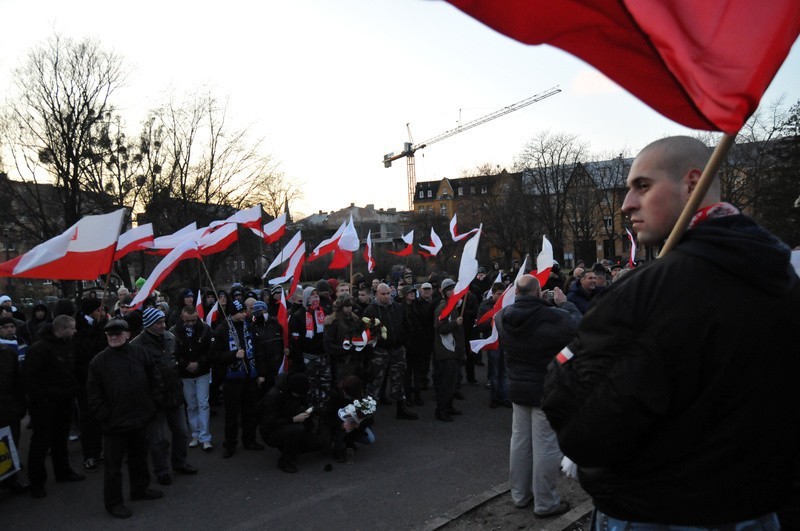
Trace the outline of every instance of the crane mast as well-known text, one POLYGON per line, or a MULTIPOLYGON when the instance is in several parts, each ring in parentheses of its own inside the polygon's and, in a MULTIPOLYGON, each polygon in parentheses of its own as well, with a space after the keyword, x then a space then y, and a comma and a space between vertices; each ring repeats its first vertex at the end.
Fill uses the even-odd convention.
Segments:
POLYGON ((390 153, 384 155, 383 161, 384 167, 389 168, 393 162, 403 157, 407 157, 408 203, 409 211, 413 206, 413 201, 416 184, 415 169, 415 155, 416 151, 460 133, 515 111, 559 93, 561 89, 557 86, 540 93, 458 126, 435 136, 423 142, 415 144, 411 141, 405 143, 402 151, 398 154, 390 153))

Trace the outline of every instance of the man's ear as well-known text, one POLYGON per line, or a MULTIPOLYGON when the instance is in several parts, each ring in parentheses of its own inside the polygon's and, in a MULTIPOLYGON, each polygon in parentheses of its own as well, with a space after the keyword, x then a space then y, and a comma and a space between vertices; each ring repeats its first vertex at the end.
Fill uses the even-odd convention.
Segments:
POLYGON ((698 169, 692 169, 687 172, 684 176, 683 181, 687 188, 687 195, 691 195, 698 183, 702 174, 702 171, 698 169))

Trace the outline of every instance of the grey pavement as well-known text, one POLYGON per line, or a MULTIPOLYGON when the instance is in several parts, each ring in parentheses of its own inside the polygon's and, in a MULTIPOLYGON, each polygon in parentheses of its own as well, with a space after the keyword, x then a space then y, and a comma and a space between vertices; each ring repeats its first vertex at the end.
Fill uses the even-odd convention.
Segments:
MULTIPOLYGON (((189 462, 201 469, 197 476, 173 475, 172 486, 151 485, 166 492, 162 500, 126 502, 135 515, 124 522, 112 519, 104 510, 102 502, 102 468, 82 482, 71 484, 47 482, 48 496, 40 501, 29 496, 12 497, 7 491, 0 492, 0 511, 5 529, 106 529, 124 527, 163 529, 264 529, 403 529, 422 525, 507 481, 511 409, 488 409, 488 391, 483 387, 485 368, 476 368, 481 386, 464 385, 462 391, 466 398, 455 405, 465 413, 449 424, 434 419, 433 391, 422 393, 427 405, 414 408, 422 419, 415 421, 394 420, 394 407, 379 407, 374 428, 378 442, 372 447, 362 447, 342 465, 318 453, 299 457, 299 474, 285 474, 276 468, 278 452, 271 448, 258 452, 240 449, 230 460, 221 458, 222 410, 212 420, 215 450, 212 454, 191 448, 189 462), (334 470, 323 471, 329 462, 334 470)), ((79 441, 70 443, 70 456, 75 470, 82 472, 79 441)), ((27 443, 23 441, 22 458, 27 459, 27 443)), ((124 491, 127 498, 127 473, 124 469, 124 491)))

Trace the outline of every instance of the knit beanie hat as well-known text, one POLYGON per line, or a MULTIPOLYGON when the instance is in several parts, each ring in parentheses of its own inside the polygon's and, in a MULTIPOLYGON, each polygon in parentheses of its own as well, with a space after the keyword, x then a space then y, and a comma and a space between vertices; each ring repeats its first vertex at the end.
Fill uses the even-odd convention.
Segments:
POLYGON ((231 304, 232 304, 232 307, 236 310, 232 313, 239 313, 244 311, 244 305, 238 300, 234 299, 231 304))
POLYGON ((101 303, 100 299, 95 299, 85 298, 80 301, 80 306, 81 312, 85 315, 89 315, 93 312, 100 308, 101 303))
POLYGON ((135 286, 137 290, 140 290, 142 287, 146 282, 146 281, 144 278, 140 277, 135 281, 135 286))
POLYGON ((304 287, 302 300, 303 302, 303 306, 307 308, 308 308, 309 303, 309 299, 313 293, 314 292, 319 290, 313 286, 309 286, 305 288, 304 287))
POLYGON ((156 323, 160 319, 165 318, 165 314, 160 310, 152 307, 147 307, 143 312, 143 320, 142 322, 143 328, 148 328, 156 323))
POLYGON ((252 309, 254 314, 258 313, 262 314, 267 313, 268 309, 267 305, 265 302, 261 301, 256 301, 253 305, 253 309, 252 309))
POLYGON ((338 279, 337 281, 335 278, 331 278, 327 280, 328 285, 330 286, 330 290, 331 292, 335 292, 339 284, 338 279))

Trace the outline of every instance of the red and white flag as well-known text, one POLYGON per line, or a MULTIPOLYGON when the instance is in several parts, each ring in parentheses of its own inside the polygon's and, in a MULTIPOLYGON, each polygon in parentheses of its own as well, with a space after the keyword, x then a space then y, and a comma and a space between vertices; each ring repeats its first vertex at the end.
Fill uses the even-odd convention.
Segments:
POLYGON ((371 230, 368 233, 366 240, 366 245, 364 253, 364 257, 367 267, 368 273, 373 273, 376 263, 374 259, 372 251, 371 230))
POLYGON ((302 242, 302 238, 301 231, 298 231, 274 259, 261 278, 266 278, 271 270, 290 259, 302 242))
POLYGON ((491 327, 491 333, 489 337, 482 339, 472 340, 469 342, 471 351, 478 353, 481 349, 490 350, 497 350, 499 347, 499 337, 494 320, 492 318, 491 327))
POLYGON ((0 264, 0 276, 28 278, 74 280, 95 280, 101 275, 108 274, 111 267, 124 217, 125 209, 120 209, 109 214, 85 216, 62 234, 38 245, 26 253, 0 264))
POLYGON ((334 251, 338 248, 338 244, 339 240, 343 234, 347 224, 344 221, 331 238, 322 241, 312 252, 308 257, 308 261, 312 262, 324 255, 334 251))
POLYGON ((463 234, 459 234, 457 226, 457 215, 455 212, 449 224, 449 226, 451 237, 455 242, 460 241, 468 237, 476 232, 481 230, 477 228, 469 231, 463 234))
POLYGON ((187 240, 177 246, 164 257, 154 269, 148 277, 145 283, 137 293, 130 306, 134 308, 139 308, 143 303, 153 292, 167 277, 181 261, 191 258, 201 259, 197 242, 193 240, 187 240))
MULTIPOLYGON (((543 286, 547 283, 553 264, 553 249, 551 244, 547 238, 543 235, 542 240, 542 251, 537 255, 536 270, 534 274, 541 286, 543 286)), ((524 267, 519 270, 524 272, 524 267)))
POLYGON ((153 243, 147 246, 151 254, 165 255, 182 243, 188 239, 199 239, 209 229, 205 228, 198 230, 196 222, 193 222, 174 233, 154 238, 153 243))
POLYGON ((630 230, 627 227, 626 230, 630 243, 630 247, 629 264, 631 268, 635 267, 635 260, 637 247, 636 245, 636 241, 633 235, 630 230))
POLYGON ((281 277, 274 278, 269 280, 269 284, 273 285, 285 283, 290 279, 292 280, 290 291, 290 293, 293 293, 298 283, 303 264, 304 264, 306 259, 305 250, 305 244, 303 241, 290 258, 286 269, 281 277))
POLYGON ((136 251, 143 250, 154 242, 154 237, 153 226, 151 222, 131 229, 120 235, 117 243, 117 247, 114 256, 114 261, 118 261, 129 253, 136 251))
POLYGON ((734 135, 757 107, 760 99, 789 52, 800 31, 800 3, 795 0, 716 0, 637 0, 578 2, 563 0, 492 1, 488 0, 447 0, 452 4, 503 34, 528 44, 550 44, 571 53, 593 65, 611 79, 666 117, 693 129, 719 130, 734 135))
POLYGON ((353 252, 357 251, 360 245, 359 239, 353 223, 352 214, 349 221, 346 225, 337 243, 337 247, 334 250, 334 256, 328 269, 340 269, 346 267, 351 263, 353 252))
POLYGON ((241 210, 230 216, 227 219, 214 221, 209 225, 209 229, 213 230, 225 225, 230 224, 241 225, 256 230, 260 230, 261 226, 262 212, 260 203, 247 209, 241 210))
POLYGON ((196 312, 200 320, 204 320, 205 314, 203 305, 202 294, 201 290, 198 290, 196 300, 196 312))
MULTIPOLYGON (((492 309, 483 314, 478 320, 476 324, 481 324, 494 317, 501 309, 514 303, 515 299, 516 284, 527 269, 528 256, 526 255, 522 265, 518 271, 513 283, 507 286, 500 298, 495 303, 492 309)), ((500 273, 497 277, 501 277, 500 273)))
POLYGON ((418 251, 419 254, 425 257, 433 257, 437 255, 443 246, 442 242, 440 238, 436 233, 432 226, 431 231, 431 238, 430 245, 426 245, 420 244, 420 247, 425 251, 418 251))
POLYGON ((208 315, 205 317, 205 321, 208 326, 212 326, 212 323, 217 320, 219 312, 219 303, 220 302, 216 301, 209 311, 208 315))
POLYGON ((264 239, 265 243, 270 244, 278 241, 285 233, 287 214, 283 213, 271 221, 263 225, 263 229, 252 229, 253 232, 264 239))
POLYGON ((386 251, 390 254, 398 256, 409 256, 413 251, 413 239, 414 231, 413 228, 410 232, 402 236, 402 239, 406 245, 406 247, 400 251, 386 251))
POLYGON ((202 256, 206 256, 223 251, 238 239, 238 225, 234 223, 230 223, 221 226, 215 230, 202 236, 197 240, 199 251, 202 256))
POLYGON ((457 303, 468 291, 471 283, 477 275, 478 271, 477 251, 481 233, 482 225, 477 230, 474 237, 467 241, 463 250, 459 270, 458 279, 452 295, 448 299, 445 307, 439 317, 439 321, 446 319, 455 307, 457 303))
MULTIPOLYGON (((284 291, 281 288, 281 298, 277 313, 277 319, 282 328, 282 335, 284 348, 288 348, 289 344, 289 335, 288 312, 284 291)), ((284 356, 284 363, 286 360, 286 356, 284 356)))

